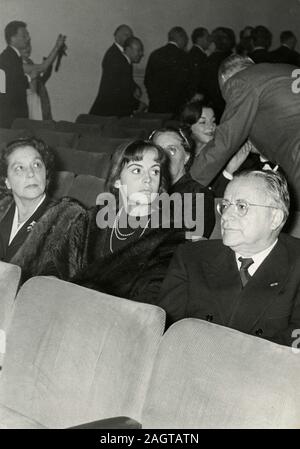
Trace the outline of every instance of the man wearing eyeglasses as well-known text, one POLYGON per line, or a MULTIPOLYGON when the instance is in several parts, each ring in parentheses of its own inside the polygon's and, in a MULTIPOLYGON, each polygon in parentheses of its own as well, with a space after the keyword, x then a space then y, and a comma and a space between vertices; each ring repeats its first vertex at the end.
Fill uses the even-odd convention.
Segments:
POLYGON ((280 232, 289 214, 289 195, 286 181, 281 174, 270 171, 252 171, 237 175, 227 186, 223 199, 218 206, 218 211, 221 215, 221 224, 222 240, 203 241, 188 243, 179 247, 172 261, 162 288, 160 306, 166 310, 168 325, 182 318, 193 317, 209 321, 285 345, 291 345, 296 337, 293 331, 300 328, 300 241, 280 232))

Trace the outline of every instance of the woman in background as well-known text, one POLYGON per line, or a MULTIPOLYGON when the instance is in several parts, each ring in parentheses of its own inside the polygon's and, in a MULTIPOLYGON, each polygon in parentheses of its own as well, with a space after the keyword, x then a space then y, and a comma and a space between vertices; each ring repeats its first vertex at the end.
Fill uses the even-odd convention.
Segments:
MULTIPOLYGON (((201 216, 203 223, 203 234, 197 237, 202 237, 209 238, 213 230, 215 223, 214 200, 214 196, 210 189, 203 186, 192 178, 189 171, 194 159, 195 153, 195 144, 187 132, 179 128, 162 128, 153 132, 150 137, 153 142, 163 148, 167 155, 170 163, 169 168, 171 176, 171 184, 167 193, 172 194, 177 192, 181 194, 184 200, 184 193, 192 193, 192 206, 194 213, 197 205, 196 201, 197 194, 202 194, 204 198, 201 216)), ((184 213, 184 202, 183 204, 182 217, 184 213)), ((186 231, 190 231, 193 229, 187 228, 186 231)))
MULTIPOLYGON (((191 134, 196 146, 196 157, 210 141, 214 139, 216 128, 216 120, 214 110, 210 105, 211 104, 199 101, 195 101, 186 104, 181 113, 181 121, 183 126, 191 134)), ((222 197, 229 181, 233 178, 233 174, 238 170, 247 169, 260 169, 260 165, 257 156, 250 153, 255 148, 248 140, 230 160, 225 167, 222 173, 217 176, 211 184, 211 187, 216 197, 222 197)))

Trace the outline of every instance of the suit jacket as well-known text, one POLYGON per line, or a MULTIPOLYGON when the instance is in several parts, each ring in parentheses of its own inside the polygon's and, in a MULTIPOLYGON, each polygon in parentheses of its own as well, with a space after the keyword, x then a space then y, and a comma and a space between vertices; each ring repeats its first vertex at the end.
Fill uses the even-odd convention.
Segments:
POLYGON ((197 45, 193 45, 188 54, 188 58, 190 74, 189 77, 190 77, 189 96, 192 97, 196 93, 201 90, 202 83, 203 67, 207 61, 208 58, 205 52, 200 49, 197 45))
POLYGON ((186 100, 188 94, 187 90, 189 82, 189 69, 187 56, 185 52, 172 43, 168 44, 152 52, 150 56, 146 67, 144 83, 149 97, 149 112, 166 113, 177 113, 186 100))
POLYGON ((300 210, 300 160, 299 156, 300 148, 300 95, 292 92, 292 72, 296 67, 284 64, 258 64, 250 67, 236 74, 225 83, 222 92, 226 102, 226 107, 219 126, 217 127, 214 140, 208 143, 195 159, 191 171, 192 177, 205 186, 209 184, 248 137, 267 159, 280 165, 284 171, 290 184, 290 191, 296 202, 293 207, 300 210))
POLYGON ((220 119, 225 107, 225 103, 219 86, 218 78, 218 74, 219 68, 224 59, 230 55, 230 52, 216 51, 208 57, 206 64, 202 68, 201 83, 201 87, 207 98, 212 102, 216 116, 217 124, 220 119))
POLYGON ((137 106, 138 102, 134 97, 134 93, 136 84, 133 79, 133 74, 132 63, 131 65, 115 44, 113 44, 108 50, 105 55, 102 64, 102 76, 98 93, 89 114, 98 115, 124 116, 131 115, 137 106))
POLYGON ((285 63, 299 66, 300 64, 300 54, 284 45, 278 48, 270 53, 270 56, 271 62, 278 63, 285 63))
POLYGON ((0 260, 7 262, 10 262, 13 257, 24 243, 36 222, 39 220, 46 211, 51 203, 51 201, 47 196, 42 203, 30 218, 26 221, 22 227, 17 233, 9 245, 9 240, 12 227, 15 210, 15 204, 13 200, 9 203, 6 210, 1 219, 0 224, 0 260))
POLYGON ((9 46, 0 54, 0 69, 4 71, 5 75, 5 93, 0 91, 0 127, 4 127, 9 128, 16 117, 17 118, 22 117, 27 119, 28 115, 27 98, 26 90, 28 86, 28 80, 24 73, 22 61, 21 57, 18 56, 14 49, 9 46))
POLYGON ((271 61, 270 57, 271 58, 270 54, 267 49, 262 48, 258 48, 260 49, 255 49, 247 55, 257 64, 260 63, 272 62, 271 61))
POLYGON ((210 321, 220 325, 233 328, 242 332, 258 336, 285 345, 292 345, 292 330, 300 328, 300 240, 281 233, 277 243, 271 252, 260 266, 244 288, 242 286, 234 252, 223 244, 221 240, 193 242, 180 246, 176 252, 163 285, 159 305, 167 311, 169 324, 185 317, 192 317, 210 321))

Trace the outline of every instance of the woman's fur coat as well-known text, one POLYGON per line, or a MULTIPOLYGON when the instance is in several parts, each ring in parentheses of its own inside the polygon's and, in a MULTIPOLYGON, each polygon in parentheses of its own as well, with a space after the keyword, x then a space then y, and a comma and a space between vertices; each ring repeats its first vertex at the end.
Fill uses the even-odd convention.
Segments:
POLYGON ((155 304, 163 280, 174 251, 179 243, 184 243, 184 233, 177 230, 167 229, 155 229, 151 230, 138 240, 130 244, 118 252, 104 255, 104 247, 105 241, 109 236, 111 228, 101 229, 96 226, 97 207, 87 211, 75 200, 64 198, 55 206, 49 209, 42 219, 36 224, 24 245, 11 262, 22 266, 23 280, 36 275, 54 275, 61 279, 73 282, 92 289, 122 297, 155 304))

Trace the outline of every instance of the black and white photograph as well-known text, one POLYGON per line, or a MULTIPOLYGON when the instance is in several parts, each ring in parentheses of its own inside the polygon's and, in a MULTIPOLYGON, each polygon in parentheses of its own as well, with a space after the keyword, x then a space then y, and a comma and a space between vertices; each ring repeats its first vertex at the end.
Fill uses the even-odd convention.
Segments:
POLYGON ((199 445, 203 440, 200 431, 222 429, 300 429, 300 0, 26 0, 0 0, 0 429, 65 429, 73 442, 88 447, 166 445, 199 445), (93 430, 86 441, 78 430, 93 430))

